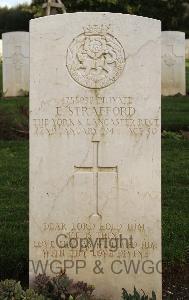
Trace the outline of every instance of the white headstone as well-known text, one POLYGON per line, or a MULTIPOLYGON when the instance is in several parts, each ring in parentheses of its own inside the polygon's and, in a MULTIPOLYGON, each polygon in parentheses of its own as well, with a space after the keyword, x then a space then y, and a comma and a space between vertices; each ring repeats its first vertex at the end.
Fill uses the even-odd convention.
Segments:
POLYGON ((2 34, 3 44, 3 92, 5 97, 22 96, 29 92, 29 32, 11 32, 2 34))
POLYGON ((173 31, 163 31, 162 34, 162 95, 166 96, 179 94, 186 95, 186 89, 185 66, 185 33, 181 32, 173 31))
POLYGON ((31 81, 30 88, 31 113, 30 118, 30 277, 31 283, 36 273, 42 272, 41 268, 36 272, 36 265, 42 263, 47 274, 56 275, 62 267, 73 280, 82 280, 95 285, 97 294, 108 299, 120 300, 122 287, 132 292, 135 287, 150 295, 153 289, 156 293, 157 299, 161 299, 161 276, 160 272, 161 256, 161 176, 160 117, 161 79, 161 21, 130 15, 103 13, 76 13, 46 17, 32 20, 30 24, 30 35, 31 39, 30 58, 31 81), (138 271, 131 269, 128 275, 125 269, 133 262, 138 271))
POLYGON ((185 42, 185 47, 186 53, 185 51, 186 57, 185 55, 186 59, 189 59, 189 39, 186 39, 185 42))
POLYGON ((2 60, 2 40, 0 38, 0 63, 2 60))

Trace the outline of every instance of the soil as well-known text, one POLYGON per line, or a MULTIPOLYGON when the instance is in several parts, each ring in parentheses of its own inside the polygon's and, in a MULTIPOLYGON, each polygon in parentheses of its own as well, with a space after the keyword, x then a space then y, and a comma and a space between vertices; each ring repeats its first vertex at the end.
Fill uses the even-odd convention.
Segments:
POLYGON ((163 300, 173 299, 174 300, 189 300, 189 264, 181 265, 177 265, 163 264, 163 300))

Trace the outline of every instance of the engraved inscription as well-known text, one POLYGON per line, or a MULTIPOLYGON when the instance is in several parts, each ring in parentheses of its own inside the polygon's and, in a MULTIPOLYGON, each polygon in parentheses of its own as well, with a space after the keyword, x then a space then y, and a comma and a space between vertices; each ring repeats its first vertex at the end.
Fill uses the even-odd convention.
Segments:
MULTIPOLYGON (((78 97, 70 96, 62 97, 59 103, 56 107, 52 106, 51 115, 42 114, 40 113, 33 121, 33 128, 36 136, 40 136, 44 135, 55 136, 70 136, 83 135, 92 136, 96 135, 111 136, 117 134, 121 134, 124 130, 124 134, 139 137, 144 135, 148 136, 157 134, 160 125, 158 116, 160 112, 158 112, 151 117, 141 118, 136 108, 135 102, 141 101, 138 99, 133 99, 132 97, 120 96, 99 97, 77 96, 78 97)), ((53 102, 52 98, 51 102, 53 102)))
POLYGON ((176 57, 174 53, 173 45, 168 45, 167 48, 167 52, 163 57, 164 63, 168 66, 174 66, 176 63, 176 57))
POLYGON ((43 258, 46 259, 58 258, 59 259, 67 257, 71 259, 78 258, 86 259, 91 256, 97 258, 108 257, 114 259, 126 259, 129 261, 136 259, 137 261, 151 258, 154 252, 156 252, 158 248, 157 242, 150 236, 145 224, 137 223, 114 224, 101 222, 94 224, 82 222, 78 223, 72 223, 68 224, 62 223, 45 223, 41 225, 41 227, 44 233, 48 233, 52 232, 56 234, 52 239, 34 240, 33 247, 41 250, 43 258))
POLYGON ((124 68, 125 64, 125 55, 123 47, 120 43, 113 35, 109 33, 109 27, 104 25, 90 25, 86 28, 84 28, 84 32, 75 38, 71 43, 67 51, 67 68, 70 74, 75 81, 81 85, 88 88, 94 89, 98 89, 106 87, 110 85, 116 81, 120 76, 124 68))

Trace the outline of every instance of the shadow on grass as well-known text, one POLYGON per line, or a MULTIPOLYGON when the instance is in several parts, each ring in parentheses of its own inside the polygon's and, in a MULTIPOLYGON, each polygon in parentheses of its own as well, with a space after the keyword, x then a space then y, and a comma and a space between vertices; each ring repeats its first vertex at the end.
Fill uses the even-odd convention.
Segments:
POLYGON ((16 98, 10 99, 11 98, 2 99, 1 97, 0 104, 0 139, 3 140, 9 140, 28 139, 29 135, 29 104, 28 97, 20 97, 16 98))

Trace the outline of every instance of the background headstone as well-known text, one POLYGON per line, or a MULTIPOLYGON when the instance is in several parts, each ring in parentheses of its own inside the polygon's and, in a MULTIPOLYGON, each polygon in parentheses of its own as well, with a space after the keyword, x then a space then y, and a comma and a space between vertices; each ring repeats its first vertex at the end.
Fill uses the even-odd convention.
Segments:
POLYGON ((53 16, 32 20, 30 24, 30 38, 31 43, 30 54, 30 104, 30 276, 31 283, 36 273, 42 273, 41 264, 47 274, 56 275, 62 269, 75 280, 82 280, 95 285, 97 294, 108 299, 120 300, 123 287, 133 293, 134 286, 149 295, 154 289, 158 300, 161 299, 161 276, 160 272, 161 256, 161 158, 160 100, 161 96, 161 21, 136 16, 105 13, 76 13, 53 16), (138 271, 128 270, 130 264, 138 267, 138 271))
POLYGON ((0 63, 2 60, 2 40, 0 38, 0 63))
POLYGON ((186 39, 185 42, 185 46, 186 54, 185 52, 186 56, 186 59, 189 59, 189 39, 186 39))
POLYGON ((185 33, 181 32, 173 31, 163 31, 162 34, 162 95, 166 96, 179 94, 186 95, 186 89, 185 66, 185 33))
POLYGON ((3 92, 5 97, 19 96, 23 96, 28 93, 29 89, 29 32, 10 32, 2 34, 3 46, 3 92))

